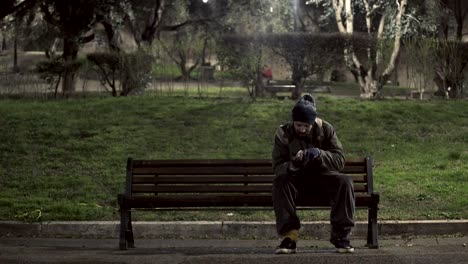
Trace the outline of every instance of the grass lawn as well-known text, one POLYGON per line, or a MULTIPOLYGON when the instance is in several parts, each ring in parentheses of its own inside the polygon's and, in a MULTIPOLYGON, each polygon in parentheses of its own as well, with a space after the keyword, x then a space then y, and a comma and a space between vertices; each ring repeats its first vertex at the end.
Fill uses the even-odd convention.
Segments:
MULTIPOLYGON (((203 98, 147 95, 138 97, 72 99, 51 101, 3 99, 0 103, 0 220, 44 221, 49 220, 118 220, 116 195, 124 190, 126 158, 130 156, 139 159, 222 158, 270 158, 273 134, 278 125, 289 120, 292 101, 271 99, 253 101, 246 98, 203 98)), ((319 96, 317 100, 319 115, 333 124, 344 146, 347 157, 374 156, 375 189, 381 193, 380 219, 468 219, 468 101, 416 101, 398 100, 364 101, 357 99, 319 96)), ((178 212, 165 211, 156 213, 138 213, 135 219, 182 220, 274 220, 272 211, 200 212, 178 212)), ((328 211, 301 211, 302 220, 328 220, 328 211)), ((358 219, 366 219, 366 212, 359 212, 358 219)))

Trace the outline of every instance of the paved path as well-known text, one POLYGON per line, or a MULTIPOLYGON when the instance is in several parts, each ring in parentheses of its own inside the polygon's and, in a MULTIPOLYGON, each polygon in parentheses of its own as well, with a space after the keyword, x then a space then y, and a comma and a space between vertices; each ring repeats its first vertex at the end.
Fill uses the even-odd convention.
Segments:
POLYGON ((137 248, 124 251, 118 250, 118 239, 64 239, 42 238, 0 238, 0 263, 88 263, 201 263, 206 264, 229 263, 266 263, 270 264, 281 263, 370 263, 426 264, 439 263, 443 264, 452 263, 462 264, 468 262, 468 237, 444 237, 410 239, 412 240, 392 239, 381 240, 381 249, 368 249, 364 247, 364 241, 360 240, 352 241, 356 248, 356 252, 352 254, 337 254, 327 241, 301 241, 299 245, 299 253, 292 255, 276 255, 272 253, 278 241, 274 240, 223 240, 141 239, 137 241, 137 248))
MULTIPOLYGON (((241 221, 177 221, 173 222, 155 221, 137 221, 133 223, 135 238, 159 238, 222 239, 276 239, 276 229, 274 221, 251 222, 241 221)), ((54 238, 119 238, 120 221, 60 221, 33 223, 26 223, 14 221, 0 221, 0 237, 31 237, 54 238)), ((449 235, 468 236, 468 220, 427 220, 425 221, 379 221, 379 237, 383 239, 387 237, 434 236, 449 235)), ((328 221, 301 222, 301 237, 316 238, 326 240, 330 235, 330 225, 328 221)), ((352 235, 353 239, 365 239, 367 235, 367 221, 357 221, 352 235)))

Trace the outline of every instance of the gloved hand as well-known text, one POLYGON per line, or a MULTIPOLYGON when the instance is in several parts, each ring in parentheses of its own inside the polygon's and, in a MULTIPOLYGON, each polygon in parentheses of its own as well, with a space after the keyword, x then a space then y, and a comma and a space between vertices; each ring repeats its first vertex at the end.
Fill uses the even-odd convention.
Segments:
POLYGON ((304 151, 303 161, 304 163, 305 164, 310 161, 312 161, 320 157, 320 149, 316 148, 309 148, 304 151))

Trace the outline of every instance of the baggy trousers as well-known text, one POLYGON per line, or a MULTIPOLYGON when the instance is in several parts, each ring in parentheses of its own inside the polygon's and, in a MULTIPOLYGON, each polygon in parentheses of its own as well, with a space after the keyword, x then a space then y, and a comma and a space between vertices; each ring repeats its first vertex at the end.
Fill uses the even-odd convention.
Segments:
POLYGON ((296 213, 296 204, 301 205, 302 203, 313 204, 327 202, 331 205, 330 220, 332 228, 330 241, 332 242, 338 239, 348 239, 352 228, 354 224, 355 201, 353 183, 351 177, 337 172, 325 172, 319 173, 311 172, 307 172, 298 176, 276 177, 273 183, 272 195, 276 219, 277 232, 281 236, 294 229, 299 230, 301 226, 300 221, 296 213))

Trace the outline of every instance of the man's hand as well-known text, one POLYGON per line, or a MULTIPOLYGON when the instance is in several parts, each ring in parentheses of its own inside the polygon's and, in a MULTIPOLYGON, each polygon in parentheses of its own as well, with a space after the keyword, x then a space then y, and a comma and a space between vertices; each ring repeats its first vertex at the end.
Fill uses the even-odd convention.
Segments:
POLYGON ((304 151, 302 160, 306 163, 310 161, 314 160, 320 157, 320 149, 316 148, 309 148, 304 151))
POLYGON ((303 150, 299 150, 296 154, 296 155, 293 159, 293 161, 302 162, 302 161, 304 157, 304 152, 303 150))
POLYGON ((294 156, 289 166, 289 170, 295 172, 296 172, 301 168, 303 161, 302 163, 304 156, 304 152, 305 151, 302 150, 298 151, 295 157, 294 156))

